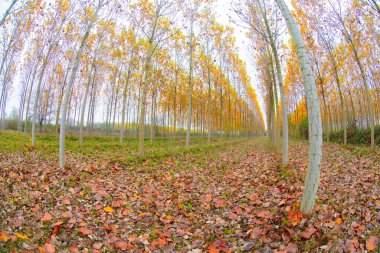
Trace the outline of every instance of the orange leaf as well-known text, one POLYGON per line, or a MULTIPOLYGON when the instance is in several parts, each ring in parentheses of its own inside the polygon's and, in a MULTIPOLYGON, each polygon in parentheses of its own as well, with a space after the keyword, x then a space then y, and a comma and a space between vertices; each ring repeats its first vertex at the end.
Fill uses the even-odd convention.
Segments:
POLYGON ((53 244, 45 243, 44 247, 46 251, 46 253, 54 253, 55 251, 55 246, 53 244))
POLYGON ((65 199, 61 202, 66 205, 70 205, 70 203, 71 203, 69 199, 65 199))
POLYGON ((46 253, 46 249, 42 246, 38 246, 38 251, 39 249, 40 253, 46 253))
POLYGON ((1 240, 6 243, 10 238, 5 232, 0 232, 0 240, 1 240))
POLYGON ((302 217, 302 215, 299 211, 295 211, 291 210, 289 213, 289 217, 288 215, 289 220, 293 223, 297 223, 297 222, 301 221, 302 217))
POLYGON ((48 221, 53 219, 53 216, 51 214, 47 213, 45 213, 43 217, 41 219, 42 222, 48 221))
POLYGON ((367 250, 375 250, 379 240, 378 241, 378 237, 374 236, 369 237, 366 241, 366 246, 367 250))

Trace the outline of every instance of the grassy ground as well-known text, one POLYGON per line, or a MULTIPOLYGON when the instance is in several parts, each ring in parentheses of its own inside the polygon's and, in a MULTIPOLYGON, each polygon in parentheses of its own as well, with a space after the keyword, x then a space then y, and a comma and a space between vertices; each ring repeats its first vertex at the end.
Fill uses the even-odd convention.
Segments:
POLYGON ((380 204, 378 183, 379 179, 380 155, 367 149, 329 144, 324 146, 321 183, 313 216, 303 217, 298 210, 307 162, 307 147, 305 142, 293 142, 290 148, 290 162, 286 168, 279 167, 281 155, 270 146, 267 138, 227 140, 223 142, 214 141, 210 146, 196 138, 190 151, 183 150, 183 138, 174 141, 160 140, 151 144, 147 142, 147 159, 136 159, 136 140, 129 139, 123 147, 118 146, 118 139, 106 137, 88 139, 83 146, 79 146, 76 137, 68 137, 67 168, 59 168, 57 164, 58 140, 56 136, 39 136, 38 146, 32 149, 23 136, 8 132, 0 134, 0 143, 4 144, 0 156, 0 252, 22 251, 27 252, 238 252, 351 252, 376 251, 379 232, 379 216, 380 204))
MULTIPOLYGON (((161 159, 168 156, 179 155, 190 152, 196 153, 200 152, 204 152, 211 149, 222 148, 226 145, 241 143, 245 138, 226 138, 220 142, 219 137, 211 140, 209 145, 204 138, 196 137, 191 139, 191 145, 189 151, 184 147, 185 139, 181 137, 171 138, 157 138, 152 142, 146 139, 145 144, 146 156, 142 159, 137 156, 138 139, 129 137, 124 139, 124 145, 119 145, 119 137, 101 136, 92 136, 85 138, 83 144, 79 144, 79 135, 71 135, 66 137, 66 153, 79 159, 85 157, 100 158, 107 162, 116 163, 127 166, 132 163, 148 159, 161 159)), ((0 142, 2 147, 0 153, 5 154, 11 152, 33 152, 44 158, 56 160, 58 156, 59 144, 59 136, 52 134, 38 134, 36 138, 37 140, 35 148, 31 146, 31 136, 18 133, 11 131, 0 132, 0 142)))

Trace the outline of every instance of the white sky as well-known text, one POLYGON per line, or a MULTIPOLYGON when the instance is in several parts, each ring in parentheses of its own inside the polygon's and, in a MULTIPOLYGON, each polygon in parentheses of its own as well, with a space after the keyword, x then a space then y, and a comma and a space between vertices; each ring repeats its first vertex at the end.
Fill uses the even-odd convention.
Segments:
MULTIPOLYGON (((254 63, 254 56, 248 50, 248 45, 249 41, 245 34, 246 30, 240 27, 238 27, 230 21, 228 16, 230 16, 234 19, 237 15, 235 13, 229 10, 231 7, 231 1, 227 0, 216 0, 216 8, 215 8, 217 19, 219 23, 233 27, 235 32, 236 42, 239 49, 239 57, 247 63, 247 74, 251 77, 252 83, 251 85, 254 87, 258 94, 258 99, 261 107, 264 108, 264 103, 262 94, 258 91, 257 86, 256 69, 254 63)), ((13 85, 13 89, 9 97, 6 110, 8 115, 13 109, 18 107, 20 98, 19 93, 18 84, 16 83, 18 78, 14 78, 16 82, 13 85)), ((3 0, 0 0, 0 15, 2 16, 8 6, 10 1, 5 1, 7 2, 5 5, 3 0)), ((285 0, 290 8, 292 8, 291 5, 290 0, 285 0)))

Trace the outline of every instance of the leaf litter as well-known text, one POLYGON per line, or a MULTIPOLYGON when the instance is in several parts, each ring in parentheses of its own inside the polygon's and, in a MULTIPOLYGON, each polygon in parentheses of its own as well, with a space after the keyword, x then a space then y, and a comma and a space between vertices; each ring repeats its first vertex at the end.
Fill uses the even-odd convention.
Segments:
POLYGON ((312 252, 354 252, 375 251, 379 249, 380 200, 378 187, 380 162, 379 155, 374 153, 360 153, 355 149, 345 148, 334 144, 324 145, 322 170, 317 202, 312 216, 304 217, 299 211, 299 202, 301 198, 307 158, 305 143, 295 143, 290 148, 290 162, 286 168, 280 168, 280 154, 266 145, 260 145, 255 141, 247 141, 236 145, 230 145, 223 150, 216 150, 206 155, 190 153, 155 161, 145 161, 129 166, 107 163, 100 158, 68 156, 69 166, 62 169, 57 166, 57 162, 44 159, 31 151, 28 159, 24 153, 12 153, 0 156, 0 213, 0 251, 22 250, 26 252, 79 252, 83 250, 94 252, 312 252))

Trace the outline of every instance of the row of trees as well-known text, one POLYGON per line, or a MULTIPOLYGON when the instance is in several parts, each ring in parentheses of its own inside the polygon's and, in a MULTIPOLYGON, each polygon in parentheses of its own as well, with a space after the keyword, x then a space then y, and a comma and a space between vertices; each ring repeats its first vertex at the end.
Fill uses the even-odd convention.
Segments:
MULTIPOLYGON (((342 143, 347 144, 347 126, 358 128, 369 128, 371 133, 371 147, 375 148, 375 125, 380 125, 380 83, 379 60, 377 56, 380 52, 379 42, 380 28, 378 24, 380 18, 379 7, 376 1, 351 1, 344 5, 339 1, 330 0, 326 2, 318 1, 305 2, 301 1, 294 1, 297 7, 295 10, 298 21, 304 25, 302 32, 307 41, 308 49, 313 62, 313 71, 316 78, 321 99, 321 107, 323 112, 324 130, 327 141, 331 132, 342 129, 344 133, 342 143)), ((294 102, 294 110, 293 115, 299 115, 303 109, 302 98, 298 97, 293 100, 302 101, 297 106, 294 102)), ((297 76, 297 72, 292 68, 291 63, 287 63, 288 76, 297 76)), ((297 83, 290 81, 287 85, 291 94, 296 89, 297 83)), ((291 46, 286 53, 290 55, 295 51, 291 46)), ((300 117, 294 117, 295 123, 300 117)))
MULTIPOLYGON (((1 107, 3 128, 5 120, 5 108, 12 81, 19 73, 21 90, 19 117, 19 130, 26 131, 30 113, 32 128, 32 146, 35 142, 37 117, 41 123, 55 121, 55 127, 60 129, 60 167, 64 166, 65 131, 68 120, 79 126, 80 141, 83 142, 84 124, 89 131, 94 124, 97 104, 104 102, 105 121, 109 130, 118 128, 122 145, 126 122, 138 124, 139 154, 144 156, 144 141, 146 126, 150 126, 151 141, 154 137, 155 127, 159 125, 175 132, 186 124, 186 147, 189 147, 191 131, 206 132, 208 141, 215 129, 222 139, 224 135, 261 134, 264 130, 264 121, 257 98, 245 69, 245 63, 239 59, 232 28, 218 24, 210 7, 210 2, 205 0, 178 2, 163 0, 148 1, 144 0, 122 4, 108 0, 98 0, 93 7, 90 2, 59 0, 50 3, 40 0, 20 4, 19 10, 9 15, 4 24, 2 42, 3 46, 1 74, 2 79, 1 107), (176 13, 180 13, 183 19, 176 19, 176 13), (121 114, 121 122, 115 123, 121 114), (16 68, 20 63, 23 68, 16 68)), ((322 140, 321 117, 317 91, 311 65, 301 33, 284 1, 277 0, 278 9, 261 0, 253 0, 234 4, 235 9, 244 24, 249 26, 257 55, 263 88, 268 102, 268 123, 273 141, 278 138, 281 120, 279 116, 281 110, 283 131, 283 164, 288 161, 288 127, 287 104, 279 52, 280 30, 278 14, 280 10, 291 33, 305 87, 310 134, 309 161, 304 193, 301 205, 301 212, 310 213, 314 204, 319 178, 322 140)))
MULTIPOLYGON (((375 149, 375 126, 380 124, 380 85, 379 59, 375 56, 380 54, 379 6, 377 2, 371 0, 342 2, 338 0, 316 0, 310 1, 292 0, 294 17, 299 25, 302 36, 305 40, 308 56, 311 60, 312 73, 317 84, 325 136, 328 142, 331 131, 344 130, 342 143, 347 144, 347 127, 351 125, 358 128, 369 128, 371 132, 371 147, 375 149)), ((288 145, 289 125, 294 128, 298 126, 301 121, 307 117, 309 103, 305 97, 308 91, 304 89, 302 76, 296 58, 297 48, 294 43, 294 37, 291 41, 285 33, 286 28, 279 9, 274 2, 262 0, 251 0, 249 1, 235 1, 233 5, 235 12, 239 18, 235 23, 246 27, 249 31, 249 37, 251 41, 251 50, 256 56, 256 62, 258 77, 266 105, 268 131, 274 144, 277 146, 281 143, 280 136, 282 136, 282 162, 285 166, 288 161, 288 145)))
POLYGON ((105 122, 107 132, 119 133, 122 145, 127 129, 130 134, 139 134, 139 154, 144 156, 144 140, 148 132, 152 141, 160 128, 160 134, 173 135, 186 130, 186 146, 189 147, 191 133, 203 134, 209 142, 213 134, 221 139, 225 136, 257 135, 264 133, 264 120, 244 62, 239 59, 232 28, 217 23, 209 1, 178 2, 170 1, 136 1, 128 3, 99 0, 95 2, 59 0, 51 2, 37 1, 17 2, 2 26, 2 43, 1 94, 1 126, 5 128, 5 111, 12 89, 16 93, 20 92, 18 131, 32 131, 32 145, 35 145, 38 126, 54 125, 56 131, 60 131, 60 164, 64 167, 64 140, 66 125, 78 129, 81 144, 84 136, 92 133, 96 121, 105 122))
POLYGON ((323 121, 324 133, 328 141, 331 130, 344 130, 343 143, 347 143, 347 125, 359 128, 369 128, 371 133, 371 147, 375 149, 375 124, 380 125, 380 83, 379 60, 376 56, 380 53, 379 40, 379 4, 373 0, 362 1, 316 0, 310 1, 292 0, 294 21, 289 13, 285 13, 286 5, 281 1, 256 0, 242 1, 235 0, 233 4, 233 10, 239 18, 235 23, 248 29, 252 52, 256 57, 256 64, 259 82, 265 101, 268 131, 273 144, 277 146, 282 142, 282 165, 286 166, 288 159, 288 147, 289 125, 293 128, 299 125, 300 121, 308 117, 309 141, 310 145, 308 171, 305 184, 306 187, 301 206, 301 211, 311 210, 318 185, 322 128, 319 122, 323 121), (292 40, 286 35, 286 27, 291 32, 292 40), (298 35, 294 26, 297 22, 300 27, 298 35), (306 41, 302 43, 301 35, 306 41))

